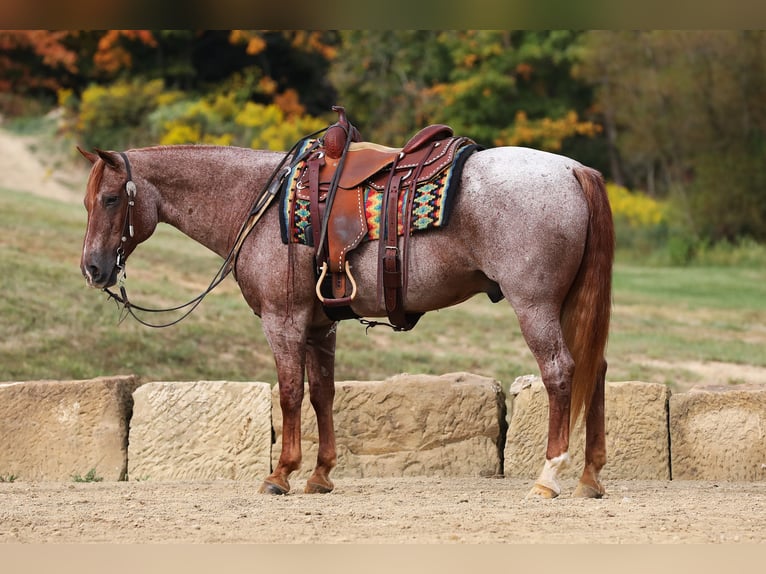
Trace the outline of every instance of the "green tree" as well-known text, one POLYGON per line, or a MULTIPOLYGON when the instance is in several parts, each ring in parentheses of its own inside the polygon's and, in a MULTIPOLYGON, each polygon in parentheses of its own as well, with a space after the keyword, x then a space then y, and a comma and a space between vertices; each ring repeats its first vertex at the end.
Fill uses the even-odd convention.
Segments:
MULTIPOLYGON (((402 137, 425 125, 431 119, 426 116, 427 100, 432 97, 428 91, 431 86, 446 80, 451 62, 447 47, 439 41, 441 33, 437 31, 395 30, 391 31, 342 31, 336 57, 332 60, 329 77, 338 94, 337 104, 346 107, 350 119, 360 130, 364 138, 390 145, 400 144, 402 137)), ((443 116, 438 122, 446 123, 443 116)))
POLYGON ((484 145, 529 145, 573 155, 597 167, 603 167, 598 158, 603 154, 593 147, 593 136, 600 132, 600 127, 589 119, 592 90, 588 83, 571 78, 571 67, 578 61, 580 33, 569 31, 394 31, 390 32, 344 32, 337 58, 333 61, 331 77, 339 93, 339 100, 347 106, 353 118, 359 120, 364 135, 393 145, 400 142, 405 135, 428 123, 448 123, 459 133, 472 137, 484 145))
POLYGON ((597 31, 586 34, 582 65, 577 68, 578 75, 597 86, 597 103, 601 112, 616 169, 630 187, 641 187, 658 196, 671 196, 686 216, 685 226, 693 235, 714 240, 735 240, 743 236, 766 239, 766 101, 766 33, 761 31, 660 31, 614 32, 597 31))

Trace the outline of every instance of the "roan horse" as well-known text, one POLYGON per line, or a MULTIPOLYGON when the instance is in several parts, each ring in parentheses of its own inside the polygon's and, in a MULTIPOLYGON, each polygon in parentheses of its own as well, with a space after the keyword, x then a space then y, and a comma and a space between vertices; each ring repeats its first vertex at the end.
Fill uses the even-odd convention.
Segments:
MULTIPOLYGON (((524 338, 538 363, 549 400, 549 430, 545 464, 529 495, 551 499, 562 492, 557 476, 568 461, 570 426, 582 412, 586 423, 585 467, 574 495, 597 498, 605 494, 598 475, 606 461, 604 410, 605 352, 611 309, 611 280, 614 245, 613 219, 600 173, 564 156, 519 147, 499 147, 476 152, 466 161, 448 227, 412 235, 409 246, 409 285, 406 298, 406 311, 423 313, 460 303, 481 292, 496 300, 505 298, 516 311, 524 338)), ((80 267, 89 285, 101 289, 114 285, 124 262, 138 244, 150 238, 159 222, 170 224, 222 257, 231 252, 254 201, 286 154, 230 147, 202 146, 157 146, 123 152, 80 151, 92 164, 84 204, 89 214, 80 267), (126 191, 126 182, 133 180, 136 189, 126 191), (131 235, 121 238, 129 222, 131 235)), ((329 474, 337 462, 332 413, 334 394, 335 323, 326 316, 315 293, 314 248, 281 242, 277 202, 272 203, 241 245, 234 273, 245 300, 260 319, 275 359, 284 424, 281 454, 277 466, 261 485, 261 492, 283 494, 290 491, 289 476, 301 464, 300 417, 305 372, 308 377, 310 400, 317 417, 320 441, 316 465, 304 489, 311 494, 333 490, 329 474)), ((367 241, 348 255, 359 289, 351 307, 361 317, 385 317, 386 311, 377 294, 377 246, 367 241)))

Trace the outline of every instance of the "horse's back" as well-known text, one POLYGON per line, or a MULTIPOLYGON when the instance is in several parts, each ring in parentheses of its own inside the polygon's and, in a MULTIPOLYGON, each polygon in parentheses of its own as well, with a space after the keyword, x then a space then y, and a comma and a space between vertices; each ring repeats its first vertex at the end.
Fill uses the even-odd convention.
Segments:
POLYGON ((461 190, 456 207, 457 211, 472 212, 479 216, 485 216, 494 212, 501 221, 509 219, 517 225, 522 222, 529 226, 538 225, 544 228, 550 225, 561 226, 577 225, 587 213, 586 203, 573 171, 576 167, 583 167, 580 163, 564 156, 523 147, 499 147, 475 153, 466 164, 461 183, 461 190))

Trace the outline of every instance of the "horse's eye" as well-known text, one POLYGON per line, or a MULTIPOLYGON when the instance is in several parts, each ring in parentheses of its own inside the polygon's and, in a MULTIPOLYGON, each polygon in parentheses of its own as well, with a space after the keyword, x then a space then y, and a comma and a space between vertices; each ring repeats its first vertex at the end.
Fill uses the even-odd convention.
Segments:
POLYGON ((107 196, 103 199, 103 203, 106 208, 110 208, 116 206, 119 202, 121 197, 117 196, 107 196))

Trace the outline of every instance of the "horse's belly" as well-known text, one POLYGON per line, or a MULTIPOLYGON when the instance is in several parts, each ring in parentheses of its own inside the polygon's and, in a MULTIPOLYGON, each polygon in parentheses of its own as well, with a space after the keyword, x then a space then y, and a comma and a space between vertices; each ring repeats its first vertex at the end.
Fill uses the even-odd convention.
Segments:
MULTIPOLYGON (((408 312, 426 312, 455 305, 478 293, 497 291, 497 286, 482 273, 458 245, 449 245, 447 230, 428 232, 410 237, 407 260, 407 289, 405 295, 405 307, 408 312)), ((358 315, 371 317, 385 316, 386 312, 378 289, 378 251, 379 243, 375 241, 362 245, 349 257, 354 278, 358 286, 358 294, 352 307, 358 315)))

